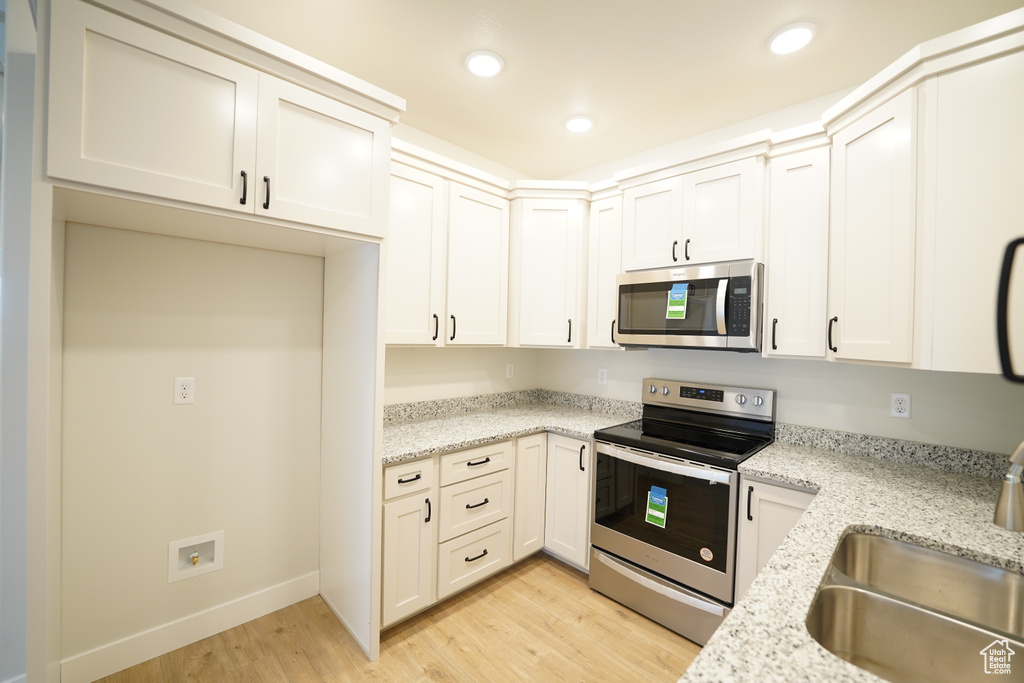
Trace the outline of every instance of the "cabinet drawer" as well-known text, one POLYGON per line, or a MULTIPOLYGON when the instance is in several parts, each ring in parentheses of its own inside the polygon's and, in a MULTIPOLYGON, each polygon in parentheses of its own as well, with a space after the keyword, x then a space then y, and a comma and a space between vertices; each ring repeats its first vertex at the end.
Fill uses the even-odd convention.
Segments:
POLYGON ((440 492, 439 529, 439 541, 446 541, 509 516, 511 505, 511 489, 512 475, 511 470, 505 470, 442 488, 440 492))
POLYGON ((483 475, 509 468, 511 463, 514 446, 513 441, 503 441, 480 447, 443 455, 441 459, 440 485, 445 486, 483 475))
POLYGON ((510 524, 509 519, 505 519, 440 545, 438 556, 438 599, 443 598, 492 574, 509 565, 511 553, 510 524))
POLYGON ((388 500, 411 493, 427 490, 433 486, 435 478, 435 466, 433 458, 425 458, 417 460, 388 466, 384 472, 384 499, 388 500))

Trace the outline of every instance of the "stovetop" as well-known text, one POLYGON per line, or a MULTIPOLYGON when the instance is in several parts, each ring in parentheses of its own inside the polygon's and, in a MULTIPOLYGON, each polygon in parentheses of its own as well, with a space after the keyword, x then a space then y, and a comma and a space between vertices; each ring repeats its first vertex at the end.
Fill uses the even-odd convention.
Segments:
POLYGON ((774 441, 774 391, 649 379, 644 380, 643 419, 596 431, 596 440, 731 469, 774 441))

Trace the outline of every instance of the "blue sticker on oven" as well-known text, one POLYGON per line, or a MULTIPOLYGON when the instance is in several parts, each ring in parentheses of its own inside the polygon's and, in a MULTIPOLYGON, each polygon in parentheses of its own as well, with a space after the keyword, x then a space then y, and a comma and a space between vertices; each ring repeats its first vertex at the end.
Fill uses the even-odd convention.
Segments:
POLYGON ((648 499, 646 515, 646 521, 661 528, 665 528, 667 516, 667 489, 653 485, 648 493, 648 499))

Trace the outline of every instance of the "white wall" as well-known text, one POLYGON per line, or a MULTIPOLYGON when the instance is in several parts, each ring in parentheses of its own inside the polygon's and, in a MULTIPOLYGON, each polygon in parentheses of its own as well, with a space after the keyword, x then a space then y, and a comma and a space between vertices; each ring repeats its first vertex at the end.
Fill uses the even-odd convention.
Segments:
POLYGON ((386 404, 536 388, 639 402, 642 379, 651 377, 775 389, 777 393, 777 419, 781 422, 1009 454, 1024 437, 1024 425, 1019 423, 1020 406, 1024 401, 1024 386, 1010 384, 997 375, 950 373, 821 361, 766 359, 756 354, 664 349, 617 351, 587 350, 454 349, 387 349, 386 404), (889 392, 912 393, 912 418, 907 420, 888 417, 889 392), (506 358, 517 358, 516 380, 507 382, 498 377, 506 358), (607 385, 597 384, 597 369, 608 369, 607 385))
POLYGON ((318 571, 320 420, 324 259, 69 223, 66 236, 63 439, 63 654, 65 658, 318 571), (224 569, 169 584, 166 573, 169 541, 224 530, 224 569), (173 379, 180 376, 196 377, 195 405, 172 405, 173 379))
POLYGON ((527 178, 527 175, 481 156, 466 149, 404 124, 400 123, 393 127, 392 132, 393 137, 444 156, 451 160, 466 164, 470 166, 505 179, 527 178))
POLYGON ((777 393, 777 420, 782 422, 1009 454, 1024 437, 1024 426, 1020 422, 1020 406, 1024 401, 1024 386, 1012 384, 995 375, 950 373, 821 361, 766 359, 754 354, 688 350, 654 349, 643 351, 546 351, 541 354, 538 370, 541 388, 628 400, 639 400, 641 379, 651 377, 775 389, 777 393), (889 392, 912 393, 912 414, 909 420, 888 417, 889 392), (597 368, 608 368, 608 385, 597 385, 597 368))
POLYGON ((720 142, 766 129, 777 132, 811 123, 819 122, 823 113, 850 92, 851 88, 803 102, 738 123, 678 141, 672 142, 569 175, 565 180, 581 180, 594 183, 612 178, 615 173, 678 156, 685 158, 686 154, 720 142))
POLYGON ((511 348, 444 348, 392 347, 386 348, 384 405, 532 389, 540 387, 537 371, 539 350, 511 348), (506 366, 509 362, 514 365, 514 377, 506 380, 506 366))

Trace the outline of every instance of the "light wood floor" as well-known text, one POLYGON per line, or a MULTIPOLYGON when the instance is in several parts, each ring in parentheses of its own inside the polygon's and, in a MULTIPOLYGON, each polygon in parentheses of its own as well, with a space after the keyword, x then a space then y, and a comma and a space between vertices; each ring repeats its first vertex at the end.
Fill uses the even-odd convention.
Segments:
POLYGON ((371 663, 318 596, 102 679, 104 683, 196 682, 400 681, 650 681, 675 681, 697 654, 701 647, 589 589, 586 576, 542 553, 382 633, 380 660, 371 663))

